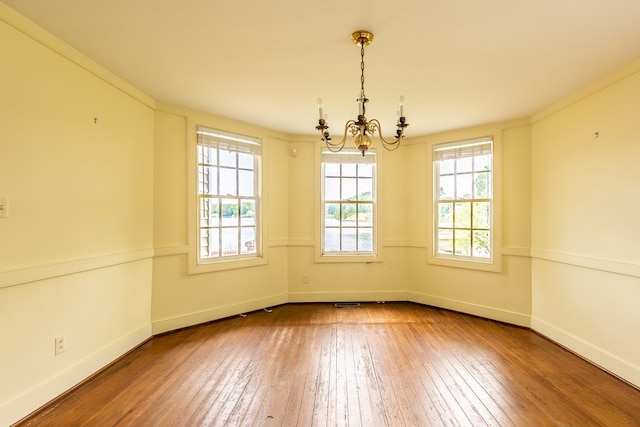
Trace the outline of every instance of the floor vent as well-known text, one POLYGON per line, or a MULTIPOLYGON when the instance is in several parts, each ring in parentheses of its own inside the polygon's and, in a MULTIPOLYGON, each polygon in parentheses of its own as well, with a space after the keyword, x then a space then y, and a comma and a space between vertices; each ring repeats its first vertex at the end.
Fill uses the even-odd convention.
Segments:
POLYGON ((333 305, 337 308, 348 308, 359 307, 360 305, 360 303, 356 302, 344 302, 342 303, 336 303, 333 305))

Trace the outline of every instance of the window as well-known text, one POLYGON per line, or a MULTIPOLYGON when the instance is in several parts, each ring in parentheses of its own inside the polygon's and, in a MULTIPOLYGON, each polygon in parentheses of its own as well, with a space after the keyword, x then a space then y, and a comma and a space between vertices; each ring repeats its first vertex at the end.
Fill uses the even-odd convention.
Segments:
POLYGON ((198 126, 197 132, 198 218, 198 263, 205 263, 226 260, 251 258, 260 256, 260 182, 259 175, 261 146, 259 140, 198 126))
POLYGON ((493 141, 491 137, 434 145, 433 150, 434 174, 434 257, 460 259, 471 261, 492 262, 493 258, 493 189, 493 141))
POLYGON ((358 151, 343 151, 335 153, 328 151, 322 151, 322 255, 375 255, 376 241, 375 219, 376 211, 376 156, 375 151, 369 149, 364 156, 358 151))

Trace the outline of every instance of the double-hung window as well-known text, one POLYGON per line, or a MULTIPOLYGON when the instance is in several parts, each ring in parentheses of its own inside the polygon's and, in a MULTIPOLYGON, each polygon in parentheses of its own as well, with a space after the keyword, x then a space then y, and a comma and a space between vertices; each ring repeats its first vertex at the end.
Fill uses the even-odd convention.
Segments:
POLYGON ((493 141, 491 137, 434 145, 433 149, 434 175, 434 258, 460 259, 470 261, 493 262, 493 141))
POLYGON ((225 260, 253 258, 260 256, 260 178, 261 145, 260 140, 198 126, 197 133, 198 216, 198 263, 208 263, 225 260))
POLYGON ((322 255, 356 255, 375 256, 376 248, 376 155, 374 150, 367 151, 364 156, 358 151, 350 151, 332 152, 325 150, 322 155, 322 255))

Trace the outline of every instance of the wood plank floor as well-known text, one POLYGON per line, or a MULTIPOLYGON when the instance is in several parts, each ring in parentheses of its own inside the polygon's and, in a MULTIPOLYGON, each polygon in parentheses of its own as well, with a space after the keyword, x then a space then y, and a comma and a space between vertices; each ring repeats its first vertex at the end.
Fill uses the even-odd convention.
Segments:
POLYGON ((330 304, 289 304, 273 308, 272 312, 261 311, 182 330, 153 338, 86 383, 22 422, 21 426, 457 426, 640 426, 640 390, 636 389, 528 330, 440 309, 409 303, 370 304, 354 308, 337 308, 330 304))

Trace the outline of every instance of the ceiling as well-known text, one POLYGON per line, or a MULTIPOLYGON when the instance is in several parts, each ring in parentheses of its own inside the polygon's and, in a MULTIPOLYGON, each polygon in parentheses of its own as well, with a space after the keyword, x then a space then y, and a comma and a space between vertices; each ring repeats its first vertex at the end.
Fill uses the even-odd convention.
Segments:
POLYGON ((366 2, 338 0, 309 1, 301 0, 3 0, 5 3, 156 100, 232 118, 291 134, 313 134, 317 123, 317 97, 322 97, 332 132, 338 134, 347 119, 355 118, 360 85, 360 50, 351 40, 351 32, 363 29, 374 33, 375 39, 365 52, 365 82, 368 118, 379 118, 386 134, 393 134, 399 95, 405 95, 408 137, 484 123, 529 116, 569 93, 640 56, 640 0, 373 0, 366 2))

